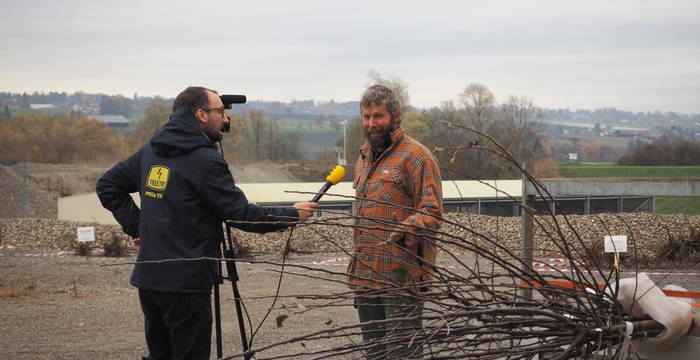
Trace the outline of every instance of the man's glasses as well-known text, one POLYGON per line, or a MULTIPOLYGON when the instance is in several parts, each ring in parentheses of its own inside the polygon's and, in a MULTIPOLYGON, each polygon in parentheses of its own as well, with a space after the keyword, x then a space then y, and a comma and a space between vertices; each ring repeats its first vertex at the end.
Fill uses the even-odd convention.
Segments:
POLYGON ((220 107, 222 108, 202 108, 203 110, 207 112, 212 111, 216 111, 220 113, 222 117, 223 116, 224 116, 225 107, 220 107))

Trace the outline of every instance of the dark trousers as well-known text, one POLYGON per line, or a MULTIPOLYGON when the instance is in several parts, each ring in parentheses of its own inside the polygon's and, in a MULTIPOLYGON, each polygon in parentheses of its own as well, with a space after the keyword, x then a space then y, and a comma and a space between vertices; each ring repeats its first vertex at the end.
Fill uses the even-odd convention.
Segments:
POLYGON ((139 297, 145 321, 145 336, 150 354, 148 359, 161 360, 209 359, 211 350, 212 315, 210 294, 186 294, 159 292, 139 289, 139 297))
POLYGON ((382 324, 365 324, 369 321, 421 316, 423 303, 413 298, 403 297, 396 298, 366 297, 360 296, 355 299, 355 306, 358 312, 364 344, 371 346, 366 352, 366 359, 422 359, 422 347, 415 342, 409 346, 412 336, 421 329, 422 323, 420 317, 414 320, 404 320, 382 324))

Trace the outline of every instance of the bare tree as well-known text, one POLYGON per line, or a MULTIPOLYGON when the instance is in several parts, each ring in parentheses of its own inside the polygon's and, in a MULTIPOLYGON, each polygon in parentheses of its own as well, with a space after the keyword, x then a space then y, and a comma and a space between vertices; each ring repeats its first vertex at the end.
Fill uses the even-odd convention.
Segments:
POLYGON ((163 98, 156 97, 148 103, 144 113, 144 119, 137 123, 134 136, 139 144, 142 144, 149 140, 158 129, 168 121, 171 111, 171 106, 167 104, 163 98))
POLYGON ((537 110, 530 99, 525 96, 510 95, 507 101, 502 105, 497 126, 490 133, 497 134, 496 138, 502 143, 506 145, 508 149, 518 161, 533 161, 538 158, 542 149, 541 142, 541 136, 543 124, 541 121, 542 117, 541 113, 537 110))
POLYGON ((444 169, 443 176, 448 179, 453 178, 511 178, 517 176, 517 172, 510 164, 494 161, 494 154, 482 150, 484 138, 473 132, 456 132, 443 124, 448 123, 457 124, 475 130, 480 133, 489 133, 509 150, 520 163, 527 161, 538 162, 535 167, 540 174, 553 174, 553 162, 551 158, 551 149, 541 135, 542 131, 541 114, 528 97, 511 95, 506 102, 499 107, 495 106, 495 98, 489 89, 482 84, 472 83, 459 94, 460 101, 464 108, 458 110, 452 102, 447 102, 438 107, 430 109, 426 114, 430 125, 430 140, 426 144, 439 151, 438 157, 444 169), (444 145, 457 143, 464 144, 475 151, 452 151, 444 145))
POLYGON ((385 86, 392 90, 399 100, 401 105, 401 113, 404 114, 408 112, 410 107, 410 97, 408 91, 408 84, 398 77, 387 78, 383 78, 378 71, 371 69, 367 74, 370 83, 364 84, 368 87, 376 84, 385 86))
MULTIPOLYGON (((495 102, 495 98, 492 92, 484 85, 477 83, 472 83, 459 94, 460 101, 464 107, 463 111, 464 117, 463 125, 468 126, 478 131, 486 132, 492 124, 496 116, 495 102)), ((482 152, 476 152, 472 154, 473 166, 480 170, 489 155, 482 152)), ((477 141, 473 133, 466 132, 464 142, 467 143, 477 141)))
POLYGON ((235 156, 247 160, 265 160, 278 161, 299 160, 301 157, 299 146, 300 139, 297 133, 283 133, 277 124, 265 116, 264 112, 260 110, 253 110, 244 114, 237 114, 231 117, 232 127, 232 135, 231 144, 224 144, 226 148, 236 148, 235 156))
POLYGON ((464 107, 465 116, 467 121, 467 125, 479 131, 484 131, 495 118, 495 98, 492 92, 484 85, 477 83, 472 83, 459 94, 459 99, 464 107))

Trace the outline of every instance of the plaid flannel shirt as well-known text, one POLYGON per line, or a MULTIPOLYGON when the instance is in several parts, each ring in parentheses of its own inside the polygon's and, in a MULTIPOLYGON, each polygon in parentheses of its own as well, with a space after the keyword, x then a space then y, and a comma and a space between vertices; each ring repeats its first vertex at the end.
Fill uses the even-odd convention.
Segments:
POLYGON ((356 165, 353 186, 356 191, 356 199, 354 204, 355 226, 353 230, 354 251, 347 270, 346 279, 351 289, 357 291, 396 288, 398 292, 415 291, 425 286, 424 282, 430 280, 436 256, 436 249, 434 241, 419 234, 436 236, 430 232, 436 230, 441 226, 438 219, 442 214, 442 200, 441 177, 437 161, 430 151, 399 128, 391 134, 392 145, 375 160, 368 144, 363 145, 356 165), (408 231, 403 240, 397 243, 389 243, 389 236, 392 231, 408 231))

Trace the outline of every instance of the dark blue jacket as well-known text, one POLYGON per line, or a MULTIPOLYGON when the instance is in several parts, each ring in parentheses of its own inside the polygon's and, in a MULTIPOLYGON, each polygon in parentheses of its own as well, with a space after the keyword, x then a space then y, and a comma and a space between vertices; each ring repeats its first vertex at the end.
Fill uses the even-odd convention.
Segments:
MULTIPOLYGON (((118 163, 103 175, 97 182, 97 194, 103 206, 111 211, 125 233, 133 237, 140 237, 140 246, 137 261, 210 257, 218 257, 218 246, 223 238, 222 222, 226 220, 249 221, 297 221, 298 213, 295 208, 274 209, 264 208, 248 203, 245 195, 235 184, 226 162, 206 135, 201 131, 197 120, 188 109, 179 109, 172 114, 169 121, 138 152, 118 163), (138 191, 140 195, 141 209, 136 206, 129 194, 138 191)), ((142 289, 167 292, 190 293, 210 293, 215 278, 216 262, 205 261, 177 261, 161 263, 140 263, 134 266, 130 284, 142 289)), ((263 233, 278 230, 290 226, 289 224, 257 224, 236 226, 244 230, 263 233)))

